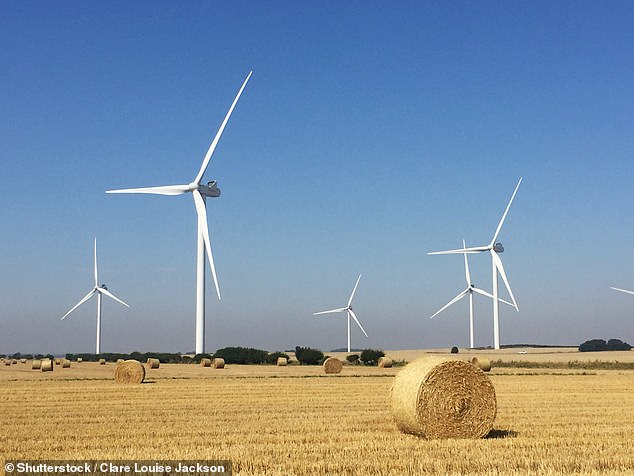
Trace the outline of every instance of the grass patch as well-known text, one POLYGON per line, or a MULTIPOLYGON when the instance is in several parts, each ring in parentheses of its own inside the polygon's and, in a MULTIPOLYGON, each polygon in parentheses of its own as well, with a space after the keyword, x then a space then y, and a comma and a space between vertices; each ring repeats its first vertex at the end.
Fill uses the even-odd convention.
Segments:
POLYGON ((577 360, 565 362, 545 362, 523 361, 509 361, 495 360, 491 362, 492 368, 512 368, 535 369, 573 369, 596 370, 634 370, 634 362, 602 361, 597 360, 593 361, 579 361, 577 360))

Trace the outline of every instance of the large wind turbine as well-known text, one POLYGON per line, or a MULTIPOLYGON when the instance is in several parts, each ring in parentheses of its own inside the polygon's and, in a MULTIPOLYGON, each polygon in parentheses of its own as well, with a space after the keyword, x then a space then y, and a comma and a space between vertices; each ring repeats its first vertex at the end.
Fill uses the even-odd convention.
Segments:
MULTIPOLYGON (((465 275, 467 286, 467 288, 460 293, 430 317, 432 319, 446 309, 467 295, 469 295, 469 302, 470 318, 469 322, 470 334, 470 348, 472 349, 475 347, 474 342, 474 315, 473 294, 474 292, 493 299, 493 295, 483 290, 478 288, 472 283, 468 260, 466 251, 464 253, 465 275)), ((513 304, 500 298, 500 301, 513 307, 513 304)), ((466 249, 465 241, 463 239, 463 249, 466 249)))
POLYGON ((97 319, 96 342, 96 354, 100 354, 101 328, 101 318, 102 296, 103 294, 128 307, 130 306, 109 292, 107 286, 104 284, 99 285, 98 280, 97 255, 97 242, 95 237, 94 244, 94 272, 95 284, 94 288, 71 309, 60 319, 62 320, 66 317, 82 304, 90 298, 97 292, 97 319))
POLYGON ((634 295, 634 291, 631 291, 623 289, 612 287, 611 288, 611 289, 622 292, 627 294, 634 295))
POLYGON ((502 244, 496 241, 511 205, 522 181, 522 178, 520 178, 509 202, 498 225, 491 241, 488 245, 452 250, 428 253, 429 255, 442 254, 474 253, 487 252, 491 254, 492 261, 493 293, 493 309, 494 331, 494 349, 500 349, 499 334, 499 303, 498 280, 498 272, 500 274, 512 300, 514 308, 519 311, 517 304, 511 289, 501 260, 499 256, 504 250, 502 244))
POLYGON ((212 254, 208 226, 206 210, 206 197, 216 198, 221 195, 215 179, 203 185, 202 180, 211 158, 228 121, 247 83, 252 75, 252 70, 246 78, 236 96, 223 121, 205 156, 201 166, 194 180, 188 184, 114 190, 109 190, 105 193, 133 193, 167 195, 179 195, 187 193, 192 194, 198 217, 197 270, 196 305, 196 340, 195 344, 196 354, 204 353, 205 343, 205 249, 208 258, 219 301, 221 296, 212 254))
POLYGON ((353 310, 352 303, 353 298, 359 282, 361 275, 359 275, 348 302, 347 307, 324 311, 314 313, 314 315, 319 315, 324 314, 346 312, 347 314, 347 351, 351 353, 350 334, 350 318, 352 317, 367 338, 368 336, 359 321, 353 310))

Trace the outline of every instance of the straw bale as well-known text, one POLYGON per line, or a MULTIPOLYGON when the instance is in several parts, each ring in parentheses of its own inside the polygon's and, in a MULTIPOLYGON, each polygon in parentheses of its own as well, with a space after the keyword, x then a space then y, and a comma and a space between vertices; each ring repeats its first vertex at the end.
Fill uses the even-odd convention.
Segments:
POLYGON ((378 367, 381 368, 391 368, 393 364, 392 360, 390 358, 386 357, 380 357, 378 361, 378 367))
POLYGON ((12 365, 11 360, 6 360, 5 362, 5 366, 8 366, 12 365))
POLYGON ((159 359, 152 358, 148 358, 147 362, 148 368, 153 369, 157 369, 160 367, 160 363, 159 359))
POLYGON ((52 359, 43 359, 41 362, 41 367, 40 367, 42 372, 53 371, 54 367, 52 359))
POLYGON ((125 361, 125 360, 126 359, 120 358, 116 360, 117 365, 118 364, 125 361))
POLYGON ((84 360, 80 357, 78 359, 77 357, 77 362, 80 363, 84 360))
POLYGON ((211 359, 207 358, 202 358, 200 361, 200 365, 203 367, 211 367, 211 359))
POLYGON ((62 368, 70 368, 71 366, 71 361, 68 359, 63 359, 62 362, 62 368))
POLYGON ((287 366, 288 363, 287 358, 283 357, 278 357, 277 362, 277 366, 287 366))
POLYGON ((471 363, 476 366, 478 367, 485 372, 489 372, 491 369, 491 363, 489 358, 482 356, 478 357, 474 357, 471 359, 471 363))
POLYGON ((25 362, 26 364, 27 360, 26 358, 22 358, 21 360, 20 358, 20 362, 24 364, 25 362))
POLYGON ((214 358, 212 362, 212 367, 215 369, 224 369, 225 365, 225 360, 222 358, 214 358))
POLYGON ((58 365, 58 367, 61 363, 61 359, 59 358, 57 358, 54 360, 55 364, 56 365, 58 365))
POLYGON ((38 359, 32 361, 32 370, 40 370, 41 368, 42 361, 38 359))
POLYGON ((324 370, 326 374, 339 374, 342 370, 342 362, 338 359, 334 357, 330 357, 325 360, 323 364, 324 370))
POLYGON ((391 392, 391 412, 397 426, 401 431, 426 438, 482 438, 490 432, 497 412, 497 407, 494 387, 482 370, 468 362, 442 357, 424 356, 410 363, 398 373, 393 382, 391 392))
POLYGON ((119 384, 139 384, 143 382, 146 374, 145 368, 138 360, 126 360, 116 365, 114 376, 115 382, 119 384))
POLYGON ((106 365, 106 359, 102 358, 99 359, 99 364, 102 365, 106 365))

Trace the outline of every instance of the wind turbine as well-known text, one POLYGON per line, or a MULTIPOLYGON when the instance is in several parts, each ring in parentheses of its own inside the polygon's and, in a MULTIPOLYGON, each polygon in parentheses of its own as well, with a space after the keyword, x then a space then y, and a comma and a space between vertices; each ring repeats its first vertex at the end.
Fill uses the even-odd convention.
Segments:
POLYGON ((110 292, 105 284, 99 285, 98 280, 97 255, 97 241, 95 237, 94 244, 94 272, 95 284, 94 288, 71 309, 60 319, 62 320, 65 318, 82 304, 93 296, 93 294, 97 293, 97 319, 96 342, 96 354, 100 354, 101 330, 101 318, 102 296, 105 295, 127 307, 130 306, 115 296, 110 292))
POLYGON ((634 291, 631 291, 623 289, 612 287, 611 288, 611 289, 622 292, 627 294, 634 295, 634 291))
POLYGON ((519 312, 517 304, 510 286, 501 260, 499 254, 504 252, 504 248, 501 243, 496 242, 510 207, 514 199, 523 178, 520 178, 509 202, 498 225, 491 241, 488 245, 452 250, 428 253, 429 255, 444 254, 473 253, 490 252, 492 260, 493 304, 494 336, 494 347, 496 350, 500 348, 499 337, 499 303, 498 280, 498 271, 501 276, 515 308, 519 312))
POLYGON ((197 272, 196 301, 196 340, 195 344, 196 354, 204 353, 205 343, 205 250, 208 258, 218 298, 221 299, 219 287, 211 249, 206 209, 206 197, 216 198, 220 196, 220 191, 215 180, 203 185, 202 180, 216 147, 228 121, 244 89, 252 74, 252 70, 246 78, 236 96, 223 121, 204 158, 201 166, 193 181, 188 184, 114 190, 109 190, 105 193, 133 193, 167 195, 179 195, 187 193, 192 194, 198 218, 197 240, 197 272))
POLYGON ((352 317, 367 338, 368 336, 359 321, 353 310, 352 303, 353 298, 359 282, 361 275, 359 275, 348 302, 347 307, 324 311, 314 313, 314 315, 317 315, 333 313, 347 312, 347 351, 351 353, 350 336, 350 318, 352 317))
MULTIPOLYGON (((465 251, 464 255, 465 273, 467 288, 460 293, 430 317, 432 319, 446 309, 467 295, 469 295, 469 302, 470 318, 469 322, 470 332, 470 348, 472 349, 475 347, 474 342, 474 317, 473 294, 474 292, 490 298, 494 299, 493 295, 483 290, 476 287, 472 282, 468 262, 467 254, 465 251)), ((500 298, 500 301, 513 307, 513 304, 500 298)), ((463 239, 463 249, 466 249, 465 241, 463 239)))

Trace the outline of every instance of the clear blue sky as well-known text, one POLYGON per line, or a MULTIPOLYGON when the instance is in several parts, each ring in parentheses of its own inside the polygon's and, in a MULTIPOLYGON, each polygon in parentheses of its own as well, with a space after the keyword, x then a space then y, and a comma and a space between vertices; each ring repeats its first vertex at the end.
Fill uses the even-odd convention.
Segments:
MULTIPOLYGON (((194 343, 196 217, 191 197, 105 195, 107 189, 186 183, 192 180, 226 111, 249 70, 255 71, 224 133, 205 178, 217 178, 223 196, 208 203, 211 238, 223 299, 218 303, 209 280, 207 288, 207 349, 238 345, 280 350, 303 344, 329 350, 346 344, 345 317, 313 317, 312 312, 344 305, 358 274, 363 273, 354 306, 370 338, 353 328, 352 347, 411 348, 468 345, 468 303, 462 302, 432 321, 427 318, 464 287, 462 256, 426 256, 428 251, 488 243, 519 176, 525 177, 499 239, 506 247, 503 260, 521 311, 501 310, 501 343, 577 344, 587 339, 616 337, 634 342, 634 298, 609 290, 609 285, 633 289, 634 17, 632 2, 216 2, 85 2, 3 1, 0 5, 0 245, 0 352, 94 352, 95 302, 87 303, 62 322, 58 319, 92 287, 92 237, 99 239, 100 280, 132 306, 129 310, 109 300, 103 305, 103 351, 192 351, 194 343)), ((492 345, 492 303, 476 299, 476 345, 492 345)), ((490 259, 480 255, 471 260, 476 285, 491 291, 490 259)))

